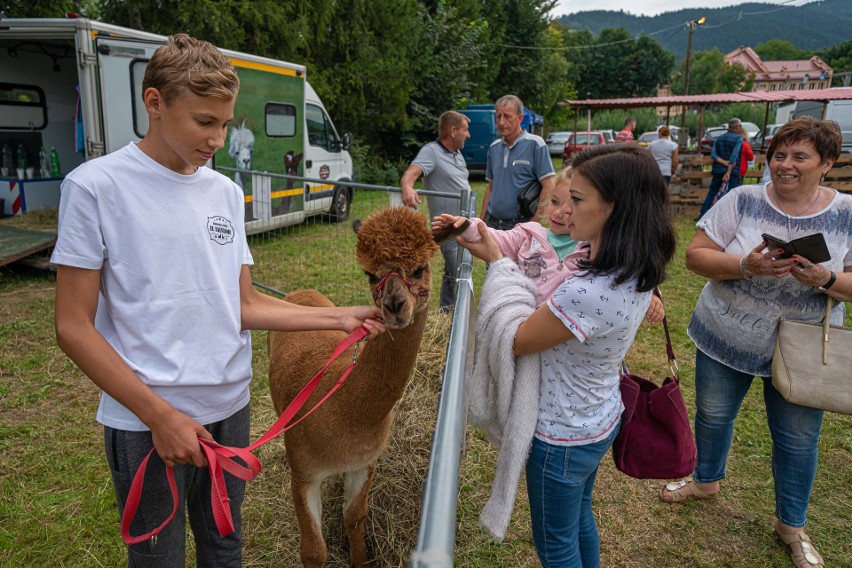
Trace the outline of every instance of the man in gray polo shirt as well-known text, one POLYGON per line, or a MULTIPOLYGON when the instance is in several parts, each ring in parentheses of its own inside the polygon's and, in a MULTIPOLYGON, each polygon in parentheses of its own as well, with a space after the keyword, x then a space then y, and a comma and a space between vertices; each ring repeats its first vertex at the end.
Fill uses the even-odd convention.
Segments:
POLYGON ((488 183, 484 194, 480 216, 489 227, 501 230, 511 229, 518 223, 538 220, 538 214, 528 218, 521 216, 517 200, 519 194, 537 179, 542 185, 542 193, 547 194, 553 187, 555 173, 546 144, 541 137, 527 132, 520 127, 523 117, 523 105, 520 99, 513 95, 506 95, 497 100, 495 104, 497 130, 503 138, 493 142, 488 151, 486 169, 486 179, 488 183))
MULTIPOLYGON (((416 209, 421 200, 414 188, 415 181, 422 175, 424 190, 459 194, 465 190, 469 190, 467 165, 460 151, 469 137, 469 117, 454 111, 447 111, 439 117, 439 138, 423 147, 401 178, 402 200, 403 204, 416 209)), ((456 301, 456 287, 458 246, 454 239, 450 239, 441 246, 444 263, 444 268, 440 298, 440 308, 447 311, 456 301)), ((459 199, 428 195, 427 199, 429 211, 432 216, 447 213, 457 216, 461 215, 459 199)))

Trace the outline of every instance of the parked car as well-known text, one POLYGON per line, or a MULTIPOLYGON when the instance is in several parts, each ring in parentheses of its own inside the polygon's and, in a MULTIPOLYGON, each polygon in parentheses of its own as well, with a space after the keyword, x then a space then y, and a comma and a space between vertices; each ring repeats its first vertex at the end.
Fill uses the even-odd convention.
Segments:
POLYGON ((572 132, 568 131, 560 131, 558 132, 551 132, 546 139, 546 143, 551 156, 560 156, 564 151, 565 144, 572 132))
POLYGON ((564 146, 563 157, 563 161, 568 161, 571 157, 573 153, 581 150, 587 147, 596 145, 605 144, 606 140, 604 134, 600 131, 593 131, 589 132, 575 132, 570 135, 564 146))
MULTIPOLYGON (((742 122, 742 126, 748 134, 750 143, 753 138, 759 134, 760 129, 755 123, 749 122, 742 122)), ((727 129, 727 123, 723 123, 718 127, 721 128, 727 129)))
POLYGON ((718 127, 708 128, 704 133, 699 143, 699 152, 702 154, 710 154, 716 139, 728 130, 726 126, 724 127, 718 127))
POLYGON ((783 124, 768 124, 765 131, 759 133, 752 139, 751 144, 754 149, 759 149, 762 144, 764 149, 768 148, 773 136, 782 125, 783 124))
POLYGON ((658 131, 649 131, 643 133, 636 138, 636 142, 643 147, 647 147, 650 143, 659 138, 658 131))
POLYGON ((610 129, 602 129, 604 130, 600 130, 600 131, 604 136, 606 143, 614 143, 616 134, 614 130, 610 129))

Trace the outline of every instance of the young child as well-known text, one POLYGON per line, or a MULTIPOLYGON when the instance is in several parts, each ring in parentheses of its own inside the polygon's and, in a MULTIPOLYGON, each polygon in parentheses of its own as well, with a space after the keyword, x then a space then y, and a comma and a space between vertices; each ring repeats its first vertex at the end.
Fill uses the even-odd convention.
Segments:
POLYGON ((173 466, 178 485, 180 509, 175 519, 153 540, 128 547, 128 565, 143 567, 185 566, 185 507, 195 536, 198 566, 241 566, 240 512, 246 483, 231 475, 226 476, 235 533, 219 537, 210 504, 210 476, 198 439, 213 439, 224 445, 244 447, 249 444, 249 384, 252 378, 250 329, 285 330, 332 329, 351 331, 364 324, 374 336, 385 330, 377 307, 310 308, 298 306, 261 294, 253 288, 249 267, 253 262, 244 231, 244 202, 240 187, 205 165, 223 145, 239 87, 237 73, 227 58, 212 45, 180 33, 155 52, 144 74, 142 98, 151 123, 144 140, 79 166, 63 180, 57 244, 52 259, 58 266, 54 323, 60 347, 103 392, 96 419, 104 425, 105 450, 121 515, 138 465, 153 447, 162 460, 152 460, 140 506, 130 534, 146 534, 164 521, 172 511, 171 495, 163 473, 164 465, 173 466))
MULTIPOLYGON (((520 223, 510 230, 503 231, 488 229, 490 236, 496 243, 504 257, 513 260, 524 274, 534 282, 536 289, 536 305, 543 305, 566 279, 575 275, 579 270, 577 261, 588 257, 588 250, 584 243, 577 243, 571 236, 565 207, 570 199, 571 168, 567 165, 557 177, 554 187, 549 196, 539 204, 539 209, 545 209, 542 215, 548 222, 547 228, 536 222, 520 223)), ((464 246, 468 243, 477 243, 481 241, 480 226, 485 224, 480 218, 474 218, 459 236, 459 245, 464 246)), ((433 217, 432 229, 437 230, 462 227, 467 220, 463 217, 444 214, 433 217)), ((655 295, 645 318, 652 323, 661 322, 664 315, 663 303, 655 295)))

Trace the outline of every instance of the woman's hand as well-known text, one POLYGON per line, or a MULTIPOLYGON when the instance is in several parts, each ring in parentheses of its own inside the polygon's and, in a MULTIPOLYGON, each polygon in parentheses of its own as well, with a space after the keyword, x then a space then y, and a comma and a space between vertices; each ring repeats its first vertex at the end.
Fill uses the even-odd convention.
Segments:
POLYGON ((460 237, 455 237, 458 244, 471 252, 471 254, 483 260, 488 263, 494 262, 503 258, 502 252, 490 234, 488 227, 483 223, 477 223, 477 227, 482 241, 476 242, 467 241, 460 237))
POLYGON ((783 249, 773 249, 763 252, 767 247, 766 243, 762 242, 744 257, 743 269, 747 277, 758 276, 772 276, 778 278, 784 277, 791 273, 792 269, 797 265, 797 261, 792 258, 783 259, 778 256, 784 253, 783 249))
POLYGON ((806 286, 815 287, 820 287, 828 282, 830 278, 831 270, 827 267, 820 264, 814 264, 807 259, 798 255, 794 255, 790 258, 797 264, 791 271, 792 276, 798 281, 806 286))

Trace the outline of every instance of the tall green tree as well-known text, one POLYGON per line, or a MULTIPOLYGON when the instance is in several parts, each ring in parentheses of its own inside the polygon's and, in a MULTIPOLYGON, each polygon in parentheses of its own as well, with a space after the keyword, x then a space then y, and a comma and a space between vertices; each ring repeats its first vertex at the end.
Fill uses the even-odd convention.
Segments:
POLYGON ((779 61, 802 60, 808 59, 813 55, 813 51, 801 50, 795 47, 793 43, 787 40, 777 39, 772 39, 762 43, 758 43, 754 50, 764 61, 779 61))
POLYGON ((590 32, 569 33, 566 43, 570 50, 568 55, 578 96, 582 98, 615 98, 653 95, 658 85, 667 83, 675 57, 662 48, 654 39, 647 36, 633 37, 624 29, 604 29, 597 38, 592 38, 590 32))
MULTIPOLYGON (((717 48, 709 51, 700 51, 694 54, 691 63, 689 81, 689 94, 706 94, 738 92, 752 90, 754 75, 739 63, 728 64, 724 55, 717 48)), ((685 69, 685 61, 681 63, 679 71, 673 76, 672 89, 674 94, 683 94, 683 88, 685 69)))
POLYGON ((852 71, 852 38, 832 47, 819 51, 818 54, 822 59, 832 67, 835 73, 852 71))

